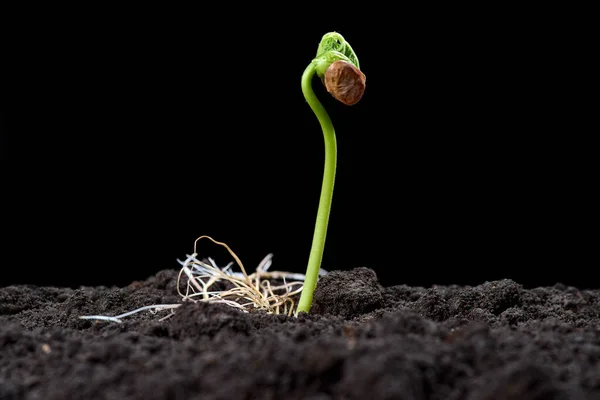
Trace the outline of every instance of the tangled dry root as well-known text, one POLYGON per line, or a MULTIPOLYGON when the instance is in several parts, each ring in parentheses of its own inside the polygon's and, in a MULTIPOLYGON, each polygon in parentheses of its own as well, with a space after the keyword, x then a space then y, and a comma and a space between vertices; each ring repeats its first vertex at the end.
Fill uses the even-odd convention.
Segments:
MULTIPOLYGON (((302 290, 305 276, 302 274, 278 271, 269 272, 273 255, 269 254, 260 262, 254 273, 248 275, 243 265, 237 256, 226 244, 215 240, 208 236, 202 235, 194 243, 194 253, 187 256, 185 261, 178 261, 182 266, 177 278, 177 289, 183 301, 201 301, 211 303, 223 303, 245 312, 259 310, 268 313, 293 315, 295 303, 294 297, 300 294, 302 290), (216 244, 225 247, 234 259, 242 271, 237 273, 231 269, 232 263, 220 269, 211 258, 201 261, 197 259, 196 245, 199 239, 207 238, 216 244), (188 278, 186 282, 182 278, 184 274, 188 278)), ((148 310, 154 313, 164 310, 171 310, 170 314, 161 319, 167 318, 172 315, 175 308, 179 307, 181 304, 167 304, 149 305, 115 316, 105 316, 99 315, 81 316, 80 319, 90 319, 110 321, 121 323, 123 318, 139 312, 148 310)), ((322 269, 319 274, 327 274, 322 269)))
POLYGON ((292 315, 295 303, 293 297, 302 291, 304 275, 280 271, 268 272, 271 262, 272 254, 267 255, 261 262, 254 273, 248 275, 243 265, 237 256, 226 244, 216 241, 208 236, 200 236, 195 243, 194 254, 190 255, 182 264, 177 283, 178 291, 184 300, 191 300, 218 303, 224 303, 247 312, 254 310, 262 310, 269 313, 292 315), (221 270, 210 257, 207 262, 197 260, 196 244, 201 238, 206 238, 221 246, 225 247, 240 267, 241 273, 231 271, 231 263, 221 270), (217 282, 226 283, 227 289, 212 289, 217 282), (182 274, 187 275, 188 279, 185 285, 185 291, 181 291, 182 281, 182 274))

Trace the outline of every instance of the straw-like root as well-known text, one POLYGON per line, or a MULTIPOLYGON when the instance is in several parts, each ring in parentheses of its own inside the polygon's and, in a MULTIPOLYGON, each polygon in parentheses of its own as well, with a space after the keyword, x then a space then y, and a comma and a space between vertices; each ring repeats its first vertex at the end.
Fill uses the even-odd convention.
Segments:
POLYGON ((186 259, 180 271, 177 284, 178 292, 184 300, 201 301, 213 303, 223 303, 247 312, 254 310, 262 310, 270 313, 291 315, 295 304, 293 297, 301 292, 303 285, 303 281, 294 281, 298 274, 275 271, 271 272, 266 271, 271 263, 271 254, 267 255, 260 264, 256 271, 250 275, 232 272, 230 268, 230 264, 221 270, 210 257, 207 262, 196 259, 197 254, 192 254, 186 259), (187 283, 183 283, 182 274, 188 277, 187 283))
POLYGON ((224 243, 216 241, 208 236, 201 236, 194 243, 194 254, 188 256, 182 265, 178 278, 177 286, 179 294, 186 300, 193 300, 216 303, 224 303, 246 312, 253 310, 261 310, 271 313, 292 315, 295 303, 293 298, 302 291, 304 275, 278 271, 274 272, 267 272, 272 263, 272 254, 267 255, 261 262, 254 273, 248 275, 242 263, 235 253, 224 243), (230 263, 221 270, 210 257, 207 262, 197 260, 196 243, 203 238, 207 238, 217 244, 225 247, 240 267, 241 272, 232 272, 230 263), (187 275, 188 279, 184 292, 181 289, 181 280, 182 274, 187 275), (224 283, 225 289, 212 289, 218 281, 224 283))
MULTIPOLYGON (((259 264, 254 273, 248 275, 238 256, 225 244, 217 241, 208 236, 201 236, 194 242, 194 253, 187 256, 185 261, 177 260, 182 266, 177 279, 177 290, 182 297, 182 301, 199 301, 211 303, 222 303, 245 312, 258 311, 263 311, 268 313, 292 315, 295 307, 295 297, 301 293, 305 277, 303 274, 278 271, 268 271, 272 263, 273 254, 268 254, 259 264), (196 244, 201 238, 207 238, 213 242, 226 248, 239 266, 241 272, 232 271, 232 262, 223 268, 218 267, 214 261, 210 258, 201 261, 197 259, 196 244), (186 283, 183 278, 184 274, 188 278, 186 283)), ((149 305, 114 317, 97 315, 91 316, 81 316, 82 319, 105 320, 120 323, 122 318, 146 310, 157 311, 169 309, 172 313, 163 318, 168 318, 180 304, 149 305)), ((320 275, 326 274, 326 270, 321 270, 320 275)))

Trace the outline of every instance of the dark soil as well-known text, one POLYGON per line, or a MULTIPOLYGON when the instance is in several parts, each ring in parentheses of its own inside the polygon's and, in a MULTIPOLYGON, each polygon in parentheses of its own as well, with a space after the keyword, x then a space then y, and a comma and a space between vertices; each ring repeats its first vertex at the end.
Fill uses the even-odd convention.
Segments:
POLYGON ((511 280, 490 281, 478 286, 382 287, 372 269, 358 268, 351 271, 335 271, 320 279, 311 314, 294 317, 243 312, 225 305, 185 302, 169 318, 160 320, 171 311, 143 312, 123 318, 123 323, 79 319, 83 315, 115 315, 151 304, 182 303, 174 285, 178 271, 162 271, 149 279, 121 288, 97 287, 67 288, 16 286, 0 288, 0 399, 147 399, 313 399, 424 399, 509 400, 600 399, 600 290, 583 291, 561 285, 528 289, 511 280))

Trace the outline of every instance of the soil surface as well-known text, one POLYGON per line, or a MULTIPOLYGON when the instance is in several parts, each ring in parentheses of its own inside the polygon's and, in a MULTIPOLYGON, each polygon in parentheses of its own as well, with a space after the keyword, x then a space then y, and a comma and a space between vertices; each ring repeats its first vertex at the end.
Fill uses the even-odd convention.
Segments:
POLYGON ((177 270, 167 270, 125 287, 82 287, 78 289, 29 286, 0 287, 0 399, 123 399, 293 399, 314 400, 337 399, 543 400, 566 399, 600 399, 600 290, 581 290, 560 285, 528 289, 511 280, 490 281, 478 286, 382 287, 373 271, 364 267, 348 271, 333 271, 320 279, 311 313, 294 317, 256 312, 245 313, 227 305, 182 301, 176 289, 177 270), (154 312, 146 311, 122 318, 122 323, 80 319, 82 315, 117 315, 145 305, 181 303, 177 309, 154 312))

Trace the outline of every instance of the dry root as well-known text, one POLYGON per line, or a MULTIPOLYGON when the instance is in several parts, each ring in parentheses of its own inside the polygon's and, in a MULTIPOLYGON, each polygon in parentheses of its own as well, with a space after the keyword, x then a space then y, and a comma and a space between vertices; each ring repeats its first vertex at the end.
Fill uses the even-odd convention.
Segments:
MULTIPOLYGON (((195 240, 194 247, 194 253, 187 256, 185 261, 178 260, 182 267, 178 275, 177 284, 178 293, 182 296, 182 301, 201 301, 211 303, 223 303, 245 312, 260 310, 268 313, 292 315, 295 304, 294 297, 302 291, 305 275, 296 273, 276 271, 270 272, 268 270, 272 263, 272 254, 268 254, 260 263, 253 274, 248 275, 242 263, 235 253, 225 244, 204 235, 195 240), (199 239, 207 238, 213 242, 226 248, 240 268, 241 272, 233 272, 231 263, 220 269, 211 258, 201 261, 197 259, 196 245, 199 239), (187 283, 182 278, 184 273, 187 277, 187 283)), ((122 318, 145 310, 155 312, 168 309, 172 313, 163 318, 169 317, 180 304, 165 304, 163 305, 150 305, 116 316, 106 316, 96 315, 79 317, 85 319, 105 320, 120 323, 122 318)), ((319 274, 327 274, 322 269, 319 274)))
POLYGON ((239 265, 241 272, 232 272, 230 263, 221 270, 210 257, 207 262, 197 260, 196 249, 182 264, 182 268, 179 274, 177 285, 179 294, 186 300, 192 300, 216 303, 224 303, 247 312, 253 310, 261 310, 271 313, 292 315, 295 303, 293 297, 302 291, 304 275, 279 271, 267 272, 271 264, 272 254, 267 255, 261 262, 254 273, 248 275, 243 265, 237 256, 226 244, 216 241, 208 236, 202 236, 195 241, 206 238, 226 248, 239 265), (182 273, 188 276, 184 291, 181 290, 182 273), (226 289, 213 289, 217 282, 225 283, 226 289))

